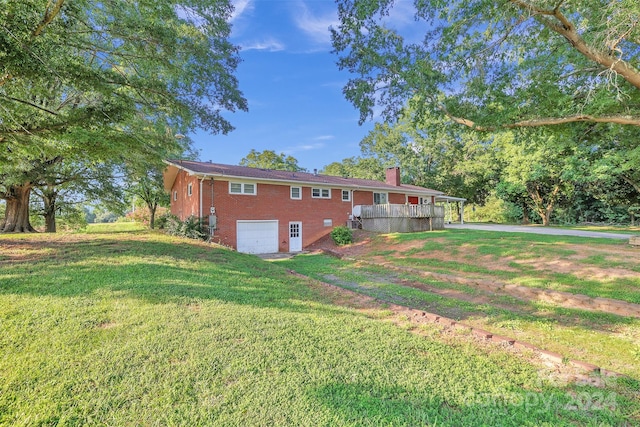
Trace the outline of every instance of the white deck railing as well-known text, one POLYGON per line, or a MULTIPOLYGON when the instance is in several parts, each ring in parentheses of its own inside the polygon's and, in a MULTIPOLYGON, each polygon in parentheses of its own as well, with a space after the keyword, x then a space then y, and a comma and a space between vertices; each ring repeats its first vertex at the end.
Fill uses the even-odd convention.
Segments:
POLYGON ((362 219, 383 218, 423 218, 444 217, 444 207, 427 204, 414 205, 410 204, 381 204, 379 205, 362 205, 360 214, 362 219))

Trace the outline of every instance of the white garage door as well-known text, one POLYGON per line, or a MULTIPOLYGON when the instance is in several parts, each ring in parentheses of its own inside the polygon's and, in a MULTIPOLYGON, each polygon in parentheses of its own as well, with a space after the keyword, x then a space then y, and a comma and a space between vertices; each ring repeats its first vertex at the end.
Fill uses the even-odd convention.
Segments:
POLYGON ((278 252, 278 220, 274 221, 237 221, 237 248, 238 252, 255 254, 266 253, 273 253, 278 252))

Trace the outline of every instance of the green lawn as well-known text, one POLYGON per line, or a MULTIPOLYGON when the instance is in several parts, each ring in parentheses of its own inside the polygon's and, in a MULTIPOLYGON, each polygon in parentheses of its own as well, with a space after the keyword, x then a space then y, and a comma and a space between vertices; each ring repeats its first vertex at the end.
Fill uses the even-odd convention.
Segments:
POLYGON ((387 235, 382 252, 375 252, 370 255, 382 255, 390 262, 411 267, 418 267, 441 273, 459 273, 475 277, 489 277, 509 283, 540 288, 552 289, 595 297, 605 297, 640 304, 640 259, 636 249, 625 256, 616 255, 616 250, 629 248, 625 240, 544 235, 521 233, 509 233, 475 230, 448 229, 443 231, 387 235), (618 277, 597 277, 585 273, 581 276, 556 270, 555 263, 564 259, 577 263, 586 268, 590 266, 606 268, 617 267, 628 269, 630 274, 618 277), (576 247, 589 246, 598 250, 597 255, 588 257, 578 257, 576 247), (498 261, 502 259, 511 260, 506 268, 487 266, 487 262, 498 261), (409 250, 393 249, 409 242, 418 242, 417 246, 409 250), (423 257, 425 253, 442 253, 441 258, 423 257), (462 260, 457 256, 463 249, 467 252, 462 260), (536 268, 544 262, 549 263, 544 269, 536 268))
POLYGON ((0 424, 14 426, 75 425, 218 425, 223 426, 274 425, 345 426, 366 425, 630 425, 638 421, 640 406, 632 397, 639 384, 632 380, 611 380, 608 388, 599 389, 553 381, 525 360, 492 346, 478 346, 472 340, 431 333, 416 334, 385 319, 386 310, 364 311, 338 303, 344 300, 287 273, 283 265, 199 243, 168 237, 157 232, 95 234, 0 236, 0 424))

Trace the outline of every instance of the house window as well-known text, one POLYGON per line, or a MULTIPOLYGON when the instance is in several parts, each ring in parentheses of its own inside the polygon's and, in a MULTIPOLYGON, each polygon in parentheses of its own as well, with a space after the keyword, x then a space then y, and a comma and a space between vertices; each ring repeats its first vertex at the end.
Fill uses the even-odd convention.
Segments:
POLYGON ((294 186, 290 187, 290 197, 291 199, 300 200, 302 199, 301 187, 292 187, 294 186))
POLYGON ((324 219, 323 221, 323 225, 326 227, 331 227, 332 225, 332 219, 324 219))
POLYGON ((252 183, 241 183, 229 182, 229 193, 233 194, 256 195, 256 184, 252 183))
POLYGON ((330 189, 312 188, 312 197, 315 198, 320 198, 329 199, 331 198, 331 194, 330 189))
POLYGON ((192 183, 189 183, 187 188, 187 192, 188 196, 191 196, 192 194, 192 190, 193 186, 192 183))
POLYGON ((342 201, 347 201, 345 202, 351 201, 351 192, 348 190, 342 190, 342 201))
POLYGON ((375 205, 382 204, 387 204, 388 202, 388 194, 386 193, 373 193, 373 200, 375 205))
POLYGON ((177 201, 178 197, 178 193, 179 192, 175 191, 173 193, 173 200, 176 201, 177 201))

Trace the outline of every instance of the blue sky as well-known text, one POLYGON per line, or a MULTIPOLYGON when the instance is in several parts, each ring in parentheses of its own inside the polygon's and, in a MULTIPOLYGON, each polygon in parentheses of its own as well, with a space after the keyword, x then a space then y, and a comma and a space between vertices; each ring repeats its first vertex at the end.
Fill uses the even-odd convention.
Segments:
POLYGON ((271 150, 298 158, 299 165, 311 171, 315 168, 320 169, 329 163, 360 154, 359 142, 373 126, 372 121, 358 126, 359 112, 343 97, 342 88, 350 77, 346 71, 340 72, 336 64, 337 56, 331 53, 329 26, 337 24, 337 8, 333 0, 235 0, 236 11, 232 20, 233 29, 231 41, 241 47, 242 62, 236 73, 242 91, 249 104, 249 113, 224 114, 236 129, 228 135, 212 135, 202 132, 190 135, 200 153, 200 160, 219 163, 236 164, 253 149, 260 151, 271 150))

